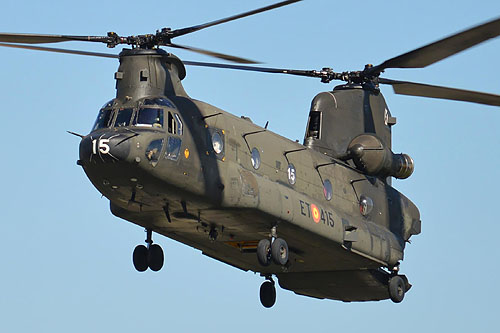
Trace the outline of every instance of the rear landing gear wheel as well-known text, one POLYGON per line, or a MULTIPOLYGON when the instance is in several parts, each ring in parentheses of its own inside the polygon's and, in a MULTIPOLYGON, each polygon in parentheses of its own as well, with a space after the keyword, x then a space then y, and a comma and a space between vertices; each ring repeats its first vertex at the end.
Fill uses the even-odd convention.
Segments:
POLYGON ((388 287, 391 300, 396 303, 400 303, 404 298, 404 297, 406 290, 406 286, 405 282, 402 277, 398 275, 393 275, 389 280, 388 287))
POLYGON ((267 266, 270 264, 271 244, 270 240, 268 239, 263 239, 259 241, 257 248, 257 256, 259 263, 263 266, 267 266))
POLYGON ((160 270, 163 266, 164 260, 164 256, 162 248, 157 244, 153 244, 149 246, 148 255, 148 265, 151 270, 156 272, 160 270))
POLYGON ((266 281, 264 282, 263 282, 260 288, 260 300, 262 305, 267 308, 270 308, 275 304, 276 300, 276 290, 273 281, 266 281))
POLYGON ((276 238, 272 244, 271 250, 272 254, 272 258, 274 262, 278 265, 284 266, 288 261, 288 246, 285 240, 281 238, 276 238))
POLYGON ((143 245, 139 245, 134 249, 133 254, 133 262, 134 266, 137 271, 142 272, 146 271, 148 267, 148 249, 143 245))

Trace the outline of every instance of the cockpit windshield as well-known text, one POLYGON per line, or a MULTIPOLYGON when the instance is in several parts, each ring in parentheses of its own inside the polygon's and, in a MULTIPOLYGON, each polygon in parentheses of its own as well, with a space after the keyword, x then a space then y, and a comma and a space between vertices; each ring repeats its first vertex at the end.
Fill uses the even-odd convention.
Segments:
POLYGON ((146 99, 143 101, 143 105, 157 105, 166 106, 172 108, 176 108, 173 104, 172 102, 165 98, 161 98, 159 97, 157 98, 150 98, 146 99))
POLYGON ((113 127, 126 127, 130 126, 147 127, 158 129, 164 129, 173 134, 182 135, 183 129, 183 124, 178 114, 174 112, 176 108, 167 98, 158 97, 139 100, 136 107, 121 107, 117 105, 116 100, 112 100, 106 103, 100 110, 96 120, 93 126, 92 131, 104 128, 113 127))
POLYGON ((98 116, 92 130, 96 130, 101 128, 108 127, 109 125, 110 119, 112 112, 112 110, 110 109, 101 109, 99 112, 98 116))
POLYGON ((145 107, 140 108, 134 121, 134 125, 139 126, 146 126, 150 127, 163 128, 163 109, 157 108, 145 107))
POLYGON ((122 109, 118 110, 118 112, 115 123, 115 127, 121 127, 128 126, 130 125, 133 112, 133 108, 124 108, 126 109, 122 109))
POLYGON ((115 99, 113 99, 109 101, 102 106, 102 109, 107 108, 111 108, 113 106, 115 99))

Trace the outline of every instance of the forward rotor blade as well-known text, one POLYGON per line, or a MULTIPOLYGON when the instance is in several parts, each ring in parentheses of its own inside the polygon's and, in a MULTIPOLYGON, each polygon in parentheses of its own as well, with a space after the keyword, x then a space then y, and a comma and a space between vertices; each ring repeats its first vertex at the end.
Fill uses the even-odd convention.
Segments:
POLYGON ((312 77, 318 77, 318 72, 313 70, 299 70, 285 69, 273 68, 259 67, 239 65, 224 64, 214 63, 201 62, 191 61, 183 61, 184 64, 190 66, 208 67, 217 68, 231 69, 248 71, 270 73, 287 74, 292 75, 312 77))
POLYGON ((80 41, 101 42, 108 43, 110 40, 110 38, 106 36, 75 36, 57 35, 35 34, 4 33, 0 33, 0 42, 13 43, 42 44, 40 43, 55 43, 69 41, 80 41))
POLYGON ((494 38, 500 35, 500 17, 491 21, 453 35, 422 47, 390 59, 377 66, 369 70, 369 73, 375 75, 379 74, 387 68, 422 68, 446 58, 485 41, 489 39, 494 38))
POLYGON ((206 55, 225 60, 237 63, 255 64, 259 63, 252 60, 247 59, 229 55, 212 51, 196 48, 188 46, 184 46, 182 45, 169 43, 164 46, 187 50, 198 53, 206 55))
POLYGON ((291 4, 296 2, 303 1, 301 0, 287 0, 289 1, 284 1, 258 9, 232 16, 214 21, 203 24, 198 25, 185 28, 178 29, 171 31, 171 38, 177 37, 183 35, 204 29, 213 26, 217 25, 238 19, 259 13, 277 8, 291 4))
POLYGON ((500 106, 500 95, 486 93, 453 88, 410 82, 379 78, 379 83, 392 85, 393 89, 396 94, 426 97, 443 99, 470 102, 488 105, 500 106))
POLYGON ((34 46, 29 45, 17 44, 12 44, 0 43, 0 46, 5 47, 25 49, 52 52, 57 53, 72 54, 90 56, 102 57, 109 58, 119 58, 119 56, 114 54, 102 53, 85 51, 65 49, 54 48, 34 46))

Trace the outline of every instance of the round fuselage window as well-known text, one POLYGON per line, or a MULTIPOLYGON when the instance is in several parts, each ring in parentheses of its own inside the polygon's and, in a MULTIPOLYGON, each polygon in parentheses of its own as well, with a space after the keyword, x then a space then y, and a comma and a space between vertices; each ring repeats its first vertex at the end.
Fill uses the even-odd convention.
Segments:
POLYGON ((251 152, 251 162, 254 169, 259 169, 261 163, 261 159, 259 150, 258 149, 254 147, 251 152))

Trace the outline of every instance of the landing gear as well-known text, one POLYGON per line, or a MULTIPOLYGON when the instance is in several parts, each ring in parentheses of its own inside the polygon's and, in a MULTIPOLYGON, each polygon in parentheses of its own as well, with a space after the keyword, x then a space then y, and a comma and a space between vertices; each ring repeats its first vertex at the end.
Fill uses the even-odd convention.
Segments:
POLYGON ((263 282, 260 288, 260 299, 261 303, 264 307, 269 308, 273 306, 275 304, 276 300, 276 293, 275 284, 271 277, 270 276, 266 276, 267 281, 263 282))
POLYGON ((142 245, 139 245, 134 249, 133 254, 133 262, 134 266, 137 271, 142 272, 146 271, 148 267, 148 250, 146 246, 142 245))
MULTIPOLYGON (((277 237, 276 226, 273 226, 271 230, 270 238, 260 240, 257 246, 257 259, 262 266, 270 266, 271 261, 285 269, 285 265, 288 263, 289 255, 289 251, 288 246, 285 240, 277 237)), ((276 292, 275 283, 272 278, 271 274, 267 273, 262 275, 267 279, 262 284, 260 288, 260 300, 262 305, 267 308, 272 307, 276 301, 276 292)))
POLYGON ((288 261, 288 246, 285 240, 284 240, 280 238, 276 238, 273 242, 271 248, 272 255, 271 255, 274 262, 278 265, 284 266, 288 261))
POLYGON ((162 248, 157 244, 153 244, 149 246, 148 257, 148 264, 149 268, 153 271, 158 271, 163 267, 164 259, 164 254, 162 248))
POLYGON ((392 301, 396 303, 400 303, 404 298, 404 297, 406 290, 406 283, 404 279, 399 275, 394 275, 392 276, 391 276, 388 283, 389 295, 392 301))
POLYGON ((218 234, 217 230, 216 228, 212 226, 210 229, 209 234, 209 239, 211 242, 215 242, 217 240, 218 234))
POLYGON ((257 248, 257 256, 259 263, 263 266, 269 266, 269 265, 271 261, 271 241, 268 239, 263 239, 259 241, 257 248))
POLYGON ((147 242, 147 247, 143 245, 139 245, 134 249, 133 256, 133 264, 137 271, 142 272, 146 271, 148 267, 153 271, 158 271, 162 268, 164 261, 164 256, 162 248, 157 244, 153 244, 152 235, 152 229, 146 229, 147 235, 146 244, 147 242))
POLYGON ((286 265, 288 261, 289 253, 288 246, 285 240, 281 238, 277 238, 276 231, 276 227, 271 228, 271 239, 264 239, 260 240, 257 246, 257 258, 259 262, 262 266, 267 266, 271 263, 271 259, 275 264, 282 266, 286 265))

